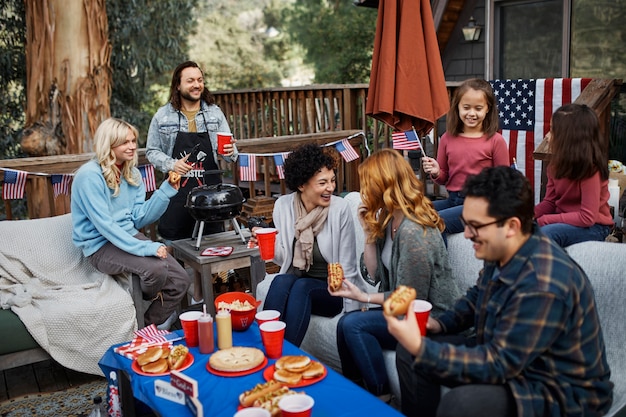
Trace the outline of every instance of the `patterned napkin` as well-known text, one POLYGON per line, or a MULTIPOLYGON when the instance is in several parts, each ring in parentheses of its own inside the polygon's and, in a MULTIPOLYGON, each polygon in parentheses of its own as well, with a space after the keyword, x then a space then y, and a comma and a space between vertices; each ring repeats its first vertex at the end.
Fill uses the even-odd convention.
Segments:
POLYGON ((123 345, 114 348, 115 352, 123 356, 133 360, 138 356, 146 351, 150 347, 157 346, 162 348, 166 347, 171 349, 174 341, 181 340, 183 337, 166 330, 160 330, 153 324, 147 326, 134 332, 135 336, 132 341, 123 345))

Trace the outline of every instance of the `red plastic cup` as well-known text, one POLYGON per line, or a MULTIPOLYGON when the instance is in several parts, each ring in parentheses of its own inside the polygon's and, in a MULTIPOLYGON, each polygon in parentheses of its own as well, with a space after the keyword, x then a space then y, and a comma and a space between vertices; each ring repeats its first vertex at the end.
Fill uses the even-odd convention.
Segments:
POLYGON ((269 411, 263 408, 259 407, 250 407, 246 408, 242 408, 241 410, 237 411, 233 417, 271 417, 271 415, 269 411))
POLYGON ((413 309, 416 316, 417 320, 420 330, 422 336, 426 336, 426 324, 427 324, 430 312, 432 309, 432 304, 427 301, 418 299, 413 301, 413 309))
POLYGON ((283 397, 279 402, 278 405, 282 413, 282 417, 310 417, 312 413, 312 409, 314 405, 314 399, 306 394, 302 393, 300 394, 288 395, 283 397))
POLYGON ((278 321, 280 317, 280 312, 276 310, 263 310, 256 313, 255 318, 259 326, 264 323, 270 321, 278 321))
POLYGON ((224 147, 227 144, 231 144, 233 135, 231 133, 219 132, 218 131, 217 136, 218 147, 217 152, 222 155, 226 154, 224 147))
POLYGON ((190 312, 185 312, 179 315, 179 319, 181 323, 183 330, 186 343, 188 347, 196 347, 199 345, 198 326, 198 320, 202 315, 204 313, 197 311, 188 311, 190 312))
POLYGON ((282 355, 284 336, 286 324, 284 321, 269 321, 260 325, 260 332, 263 345, 268 358, 280 358, 282 355))
POLYGON ((260 252, 261 258, 266 261, 273 259, 274 255, 274 251, 277 229, 273 228, 261 228, 256 230, 256 236, 260 252))

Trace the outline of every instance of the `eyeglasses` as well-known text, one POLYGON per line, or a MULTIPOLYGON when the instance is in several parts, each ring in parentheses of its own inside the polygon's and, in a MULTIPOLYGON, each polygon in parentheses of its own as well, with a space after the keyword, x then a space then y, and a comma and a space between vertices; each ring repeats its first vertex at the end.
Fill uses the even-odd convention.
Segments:
MULTIPOLYGON (((497 220, 483 224, 476 225, 474 224, 470 224, 461 216, 459 216, 459 220, 460 220, 464 228, 468 228, 469 231, 472 237, 478 237, 478 230, 485 227, 496 224, 501 223, 502 223, 509 218, 505 218, 497 219, 497 220)), ((503 224, 500 224, 499 227, 503 227, 503 224)))

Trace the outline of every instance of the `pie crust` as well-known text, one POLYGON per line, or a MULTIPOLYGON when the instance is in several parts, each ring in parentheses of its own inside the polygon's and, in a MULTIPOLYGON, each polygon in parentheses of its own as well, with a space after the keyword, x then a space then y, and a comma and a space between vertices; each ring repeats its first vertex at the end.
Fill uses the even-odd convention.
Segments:
POLYGON ((236 372, 245 371, 257 367, 264 361, 265 357, 262 351, 256 348, 248 347, 232 347, 232 348, 220 350, 213 354, 209 359, 209 363, 212 368, 219 371, 228 372, 236 372))

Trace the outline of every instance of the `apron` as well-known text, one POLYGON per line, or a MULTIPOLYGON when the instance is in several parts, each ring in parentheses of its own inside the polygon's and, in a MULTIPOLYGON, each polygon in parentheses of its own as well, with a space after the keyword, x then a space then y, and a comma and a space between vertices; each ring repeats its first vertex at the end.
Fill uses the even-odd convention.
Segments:
MULTIPOLYGON (((180 114, 179 112, 179 129, 175 141, 172 157, 179 159, 192 152, 188 162, 193 164, 193 169, 181 178, 181 185, 177 194, 171 198, 167 209, 160 219, 158 226, 159 233, 164 239, 175 240, 191 238, 194 230, 195 220, 185 206, 188 194, 193 188, 203 185, 206 178, 208 186, 221 183, 221 178, 219 174, 204 177, 204 170, 215 170, 219 169, 214 159, 212 147, 205 119, 206 132, 180 132, 180 114)), ((205 222, 203 233, 205 235, 224 231, 223 222, 205 222)), ((201 112, 203 119, 205 115, 201 112)))

